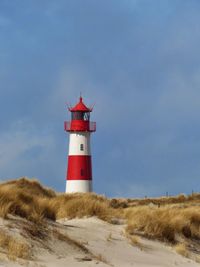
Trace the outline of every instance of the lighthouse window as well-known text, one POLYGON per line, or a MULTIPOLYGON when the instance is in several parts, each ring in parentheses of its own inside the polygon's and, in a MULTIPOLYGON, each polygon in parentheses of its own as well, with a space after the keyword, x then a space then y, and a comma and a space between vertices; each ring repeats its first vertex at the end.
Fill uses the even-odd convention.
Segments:
POLYGON ((75 111, 77 112, 72 112, 72 120, 83 120, 84 118, 84 113, 79 111, 75 111))
POLYGON ((82 168, 80 171, 81 176, 85 175, 84 174, 84 170, 82 168))
POLYGON ((84 145, 82 144, 80 144, 80 150, 83 151, 84 149, 84 145))
POLYGON ((88 112, 84 114, 84 119, 85 121, 89 121, 90 117, 90 113, 88 112))

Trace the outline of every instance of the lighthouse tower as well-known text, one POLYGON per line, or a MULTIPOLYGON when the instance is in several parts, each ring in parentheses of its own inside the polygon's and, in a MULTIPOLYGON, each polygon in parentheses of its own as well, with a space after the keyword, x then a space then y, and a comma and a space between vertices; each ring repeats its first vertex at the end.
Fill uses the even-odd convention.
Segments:
POLYGON ((66 182, 66 193, 79 192, 92 192, 92 162, 91 158, 90 137, 91 133, 96 131, 96 122, 90 122, 90 112, 92 112, 92 109, 87 107, 83 102, 82 96, 78 103, 72 108, 68 108, 71 113, 71 121, 64 122, 65 131, 69 132, 69 145, 68 164, 66 182))

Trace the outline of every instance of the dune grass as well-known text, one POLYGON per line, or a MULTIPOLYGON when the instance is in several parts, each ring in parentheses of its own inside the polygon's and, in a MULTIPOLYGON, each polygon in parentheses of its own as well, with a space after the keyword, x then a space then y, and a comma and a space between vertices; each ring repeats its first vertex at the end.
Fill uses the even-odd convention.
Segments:
MULTIPOLYGON (((137 244, 138 237, 136 240, 135 235, 141 235, 150 238, 168 242, 174 245, 179 244, 180 237, 184 240, 200 240, 200 194, 193 194, 188 196, 182 195, 174 197, 169 197, 137 199, 109 199, 103 196, 92 193, 58 194, 50 189, 44 187, 36 180, 31 180, 26 178, 22 178, 0 184, 0 217, 4 218, 8 218, 10 214, 16 215, 26 219, 33 224, 27 230, 32 237, 40 237, 44 231, 42 227, 35 227, 43 224, 46 219, 54 221, 57 219, 68 218, 68 219, 95 216, 108 222, 113 222, 113 218, 122 218, 127 220, 126 232, 132 242, 137 244)), ((181 244, 179 249, 177 245, 177 250, 181 251, 181 244)))
POLYGON ((148 198, 146 197, 142 199, 120 199, 120 201, 129 207, 135 206, 139 206, 146 205, 151 204, 149 203, 156 205, 160 207, 161 206, 175 204, 186 204, 199 203, 200 201, 200 193, 193 193, 189 195, 181 194, 180 194, 176 196, 165 196, 154 198, 148 198))
POLYGON ((113 216, 117 215, 118 211, 111 206, 109 200, 102 196, 91 193, 85 194, 78 193, 72 194, 56 194, 53 190, 42 187, 39 182, 35 180, 31 180, 26 178, 20 178, 22 179, 15 180, 0 184, 0 217, 7 218, 8 214, 11 214, 19 216, 33 222, 38 223, 42 222, 45 219, 49 219, 55 221, 56 219, 65 218, 65 217, 70 218, 89 216, 96 216, 101 219, 108 221, 110 221, 113 216))
POLYGON ((4 250, 5 250, 7 254, 9 259, 14 260, 17 258, 27 259, 31 259, 31 250, 29 245, 25 242, 21 240, 19 240, 6 233, 5 231, 0 230, 0 247, 4 250))
POLYGON ((135 232, 139 232, 151 238, 156 238, 174 243, 176 234, 180 234, 187 238, 200 238, 200 201, 199 194, 194 194, 191 196, 180 195, 176 197, 155 199, 148 199, 140 200, 143 204, 135 206, 131 204, 139 200, 121 199, 108 199, 103 196, 92 193, 80 194, 82 193, 66 194, 56 194, 53 190, 43 187, 38 181, 25 178, 0 183, 0 217, 6 218, 10 214, 17 215, 35 223, 39 223, 46 219, 54 220, 62 218, 80 218, 86 216, 96 216, 101 219, 106 221, 111 222, 113 218, 118 217, 127 219, 127 232, 130 234, 135 232))
POLYGON ((56 218, 58 219, 63 218, 67 218, 71 219, 76 217, 79 218, 87 216, 95 216, 103 220, 110 222, 113 216, 117 216, 118 212, 109 205, 109 200, 102 196, 90 193, 84 194, 77 193, 73 194, 67 194, 69 195, 63 194, 56 197, 58 198, 51 199, 50 202, 56 209, 56 218))
POLYGON ((144 206, 127 209, 125 216, 128 220, 127 232, 131 234, 138 232, 150 238, 154 238, 158 239, 162 241, 167 241, 172 243, 176 243, 176 237, 181 235, 186 238, 190 238, 199 239, 200 237, 200 207, 193 206, 189 207, 171 206, 169 205, 162 208, 144 206))
POLYGON ((28 220, 37 222, 42 220, 43 218, 47 218, 55 221, 55 213, 49 205, 47 200, 56 196, 52 189, 46 189, 41 186, 36 180, 29 180, 25 178, 21 179, 12 181, 0 184, 0 217, 7 218, 8 214, 18 215, 19 216, 28 219, 28 220))

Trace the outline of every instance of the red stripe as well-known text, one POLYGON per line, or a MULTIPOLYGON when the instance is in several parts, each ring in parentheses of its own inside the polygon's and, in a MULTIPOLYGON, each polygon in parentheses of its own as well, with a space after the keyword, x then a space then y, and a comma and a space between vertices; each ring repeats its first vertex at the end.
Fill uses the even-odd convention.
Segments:
POLYGON ((92 173, 91 156, 87 155, 78 155, 80 156, 75 155, 73 156, 68 156, 68 165, 67 176, 67 180, 92 180, 92 173))

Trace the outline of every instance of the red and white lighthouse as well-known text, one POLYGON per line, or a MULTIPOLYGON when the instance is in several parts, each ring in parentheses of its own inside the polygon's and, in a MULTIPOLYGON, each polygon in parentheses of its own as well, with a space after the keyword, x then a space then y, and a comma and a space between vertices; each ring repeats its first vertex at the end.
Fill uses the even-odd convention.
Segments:
POLYGON ((88 108, 83 102, 82 98, 81 96, 79 102, 72 108, 68 108, 71 113, 71 121, 64 122, 65 131, 69 132, 69 145, 68 164, 66 180, 66 193, 79 192, 92 192, 92 161, 91 156, 90 137, 91 133, 96 131, 96 122, 90 122, 90 112, 92 112, 92 108, 88 108))

